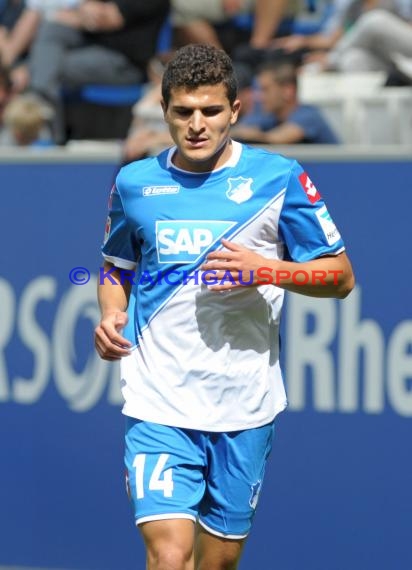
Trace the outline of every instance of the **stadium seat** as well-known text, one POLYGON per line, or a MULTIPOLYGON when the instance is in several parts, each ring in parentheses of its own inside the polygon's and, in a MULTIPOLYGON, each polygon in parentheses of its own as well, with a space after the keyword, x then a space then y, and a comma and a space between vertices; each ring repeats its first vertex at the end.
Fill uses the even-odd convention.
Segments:
POLYGON ((85 101, 97 104, 113 106, 133 105, 142 95, 142 84, 126 85, 98 85, 90 84, 82 88, 80 98, 85 101))

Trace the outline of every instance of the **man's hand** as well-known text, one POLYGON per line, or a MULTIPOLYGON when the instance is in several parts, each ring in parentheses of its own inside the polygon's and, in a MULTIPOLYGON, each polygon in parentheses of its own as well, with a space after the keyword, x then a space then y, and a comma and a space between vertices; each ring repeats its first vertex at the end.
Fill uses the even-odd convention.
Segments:
POLYGON ((205 281, 210 281, 209 289, 215 291, 226 291, 243 286, 254 286, 263 284, 262 279, 258 274, 258 269, 267 266, 267 259, 243 246, 236 244, 225 239, 220 240, 227 250, 223 251, 213 251, 207 255, 207 262, 201 266, 202 272, 213 271, 210 275, 204 274, 205 281), (212 284, 217 281, 222 281, 222 284, 212 284))
POLYGON ((114 311, 103 316, 101 321, 95 330, 95 347, 100 357, 105 360, 114 361, 130 354, 131 343, 121 335, 119 331, 121 331, 127 323, 128 320, 127 313, 119 311, 114 311))
POLYGON ((84 29, 91 32, 110 32, 120 30, 125 24, 124 18, 116 4, 112 2, 103 3, 96 0, 87 0, 82 3, 78 9, 84 29))

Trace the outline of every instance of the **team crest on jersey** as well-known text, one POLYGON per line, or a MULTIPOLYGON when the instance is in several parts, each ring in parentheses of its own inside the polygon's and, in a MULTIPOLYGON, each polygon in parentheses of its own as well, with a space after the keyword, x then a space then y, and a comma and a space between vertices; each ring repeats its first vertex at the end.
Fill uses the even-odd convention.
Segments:
POLYGON ((156 244, 159 263, 192 263, 197 261, 206 251, 223 237, 227 231, 235 225, 235 222, 229 221, 199 220, 165 220, 156 222, 156 244))
POLYGON ((251 485, 251 496, 249 500, 249 504, 252 509, 256 509, 262 484, 260 479, 255 484, 251 485))
POLYGON ((248 200, 252 197, 253 193, 251 187, 253 180, 252 178, 245 178, 241 176, 234 178, 229 178, 228 180, 229 188, 226 193, 227 197, 231 200, 239 204, 244 202, 248 200))

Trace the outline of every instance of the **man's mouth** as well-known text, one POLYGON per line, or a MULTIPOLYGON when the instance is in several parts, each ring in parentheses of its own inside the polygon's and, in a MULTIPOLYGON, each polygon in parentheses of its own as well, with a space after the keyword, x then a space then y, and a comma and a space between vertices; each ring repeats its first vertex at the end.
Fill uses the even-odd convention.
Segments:
POLYGON ((203 137, 187 137, 187 139, 186 139, 190 146, 197 147, 202 146, 206 143, 208 139, 203 137))

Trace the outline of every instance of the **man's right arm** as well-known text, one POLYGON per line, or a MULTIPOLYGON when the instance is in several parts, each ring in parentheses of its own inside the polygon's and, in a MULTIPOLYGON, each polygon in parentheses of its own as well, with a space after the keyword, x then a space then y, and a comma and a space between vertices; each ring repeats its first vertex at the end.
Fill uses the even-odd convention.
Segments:
POLYGON ((131 343, 120 334, 127 323, 128 319, 126 312, 130 294, 130 282, 126 280, 122 279, 121 269, 115 268, 110 262, 104 262, 104 269, 105 274, 110 271, 110 279, 104 279, 98 286, 98 299, 101 312, 101 320, 95 331, 95 346, 97 351, 101 358, 111 361, 117 360, 130 354, 131 343))

